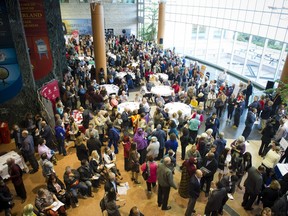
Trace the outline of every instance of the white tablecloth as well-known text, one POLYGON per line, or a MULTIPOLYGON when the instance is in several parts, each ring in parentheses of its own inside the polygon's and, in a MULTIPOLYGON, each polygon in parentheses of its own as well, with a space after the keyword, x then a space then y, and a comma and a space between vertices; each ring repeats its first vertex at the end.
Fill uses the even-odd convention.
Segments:
POLYGON ((164 80, 162 81, 167 81, 168 79, 168 75, 164 73, 157 73, 149 76, 151 77, 155 76, 159 81, 159 77, 160 77, 164 80))
POLYGON ((107 92, 108 95, 112 94, 116 94, 117 95, 119 91, 119 87, 113 84, 103 84, 105 85, 100 85, 100 87, 104 87, 103 86, 106 88, 107 92))
MULTIPOLYGON (((118 72, 117 74, 116 72, 116 77, 118 77, 122 79, 127 75, 127 72, 118 72)), ((128 74, 130 74, 133 80, 136 78, 134 73, 132 72, 128 72, 128 74)))
POLYGON ((139 107, 140 103, 136 102, 123 102, 125 103, 121 103, 117 106, 119 114, 120 113, 122 113, 126 107, 128 108, 133 112, 135 110, 139 109, 139 107))
POLYGON ((172 94, 173 90, 170 86, 165 86, 161 85, 163 86, 155 86, 151 88, 151 93, 152 93, 156 95, 160 94, 160 96, 170 96, 172 94))
POLYGON ((177 102, 173 102, 165 104, 164 110, 166 108, 170 109, 169 110, 169 115, 172 116, 172 114, 176 112, 176 113, 180 110, 182 111, 182 115, 186 118, 186 117, 190 117, 191 115, 191 107, 188 105, 183 103, 177 102))
MULTIPOLYGON (((84 61, 85 56, 78 56, 78 59, 82 61, 83 59, 84 61)), ((86 60, 90 61, 91 59, 91 57, 86 57, 86 60)))
POLYGON ((11 151, 6 154, 1 156, 0 159, 0 174, 3 179, 8 179, 10 177, 8 171, 8 167, 7 162, 6 164, 7 159, 12 158, 16 161, 14 162, 19 165, 21 169, 26 171, 27 173, 29 169, 28 168, 24 161, 23 157, 22 157, 14 151, 11 151))

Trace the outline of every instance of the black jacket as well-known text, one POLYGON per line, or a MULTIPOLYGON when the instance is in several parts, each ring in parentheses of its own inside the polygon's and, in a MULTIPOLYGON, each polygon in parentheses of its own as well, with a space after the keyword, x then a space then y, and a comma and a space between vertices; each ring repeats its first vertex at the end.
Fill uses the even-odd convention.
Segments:
POLYGON ((206 165, 208 161, 207 158, 207 157, 204 159, 203 166, 204 167, 210 171, 210 172, 204 175, 205 178, 211 180, 213 180, 214 175, 217 170, 218 165, 216 160, 214 157, 208 165, 206 165))
POLYGON ((76 146, 76 154, 79 161, 81 161, 85 159, 88 160, 89 157, 88 152, 88 151, 83 143, 81 144, 76 146))
MULTIPOLYGON (((47 185, 47 189, 51 192, 55 194, 57 194, 57 190, 56 189, 51 181, 48 181, 47 185)), ((65 189, 65 185, 64 184, 61 180, 57 178, 56 182, 61 186, 61 189, 65 189)))
POLYGON ((100 151, 101 147, 101 143, 99 139, 93 138, 91 137, 87 142, 87 146, 89 153, 90 156, 93 150, 95 150, 99 153, 98 154, 102 151, 100 151))
POLYGON ((92 178, 93 174, 89 166, 80 166, 78 169, 78 171, 80 175, 80 181, 84 181, 82 182, 88 181, 92 178))
POLYGON ((200 183, 196 177, 195 174, 191 177, 191 178, 188 189, 189 191, 189 196, 194 198, 198 198, 200 194, 201 190, 201 186, 200 183))

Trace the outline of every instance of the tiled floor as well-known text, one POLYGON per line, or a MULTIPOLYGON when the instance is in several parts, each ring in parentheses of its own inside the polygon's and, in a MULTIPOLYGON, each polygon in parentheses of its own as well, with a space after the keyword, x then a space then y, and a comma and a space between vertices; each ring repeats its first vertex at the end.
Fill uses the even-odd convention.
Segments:
MULTIPOLYGON (((157 207, 157 194, 153 193, 151 198, 148 198, 146 192, 146 183, 140 178, 142 184, 138 185, 133 184, 130 179, 130 173, 125 172, 123 166, 123 149, 120 145, 120 152, 117 156, 117 164, 124 178, 123 182, 128 182, 130 187, 126 196, 122 196, 121 199, 126 199, 126 204, 120 211, 122 215, 128 215, 130 208, 136 205, 146 216, 152 216, 156 215, 160 216, 164 215, 168 216, 183 215, 186 209, 188 200, 181 198, 176 190, 171 189, 169 203, 173 208, 169 211, 161 211, 161 209, 157 207)), ((31 203, 33 204, 38 189, 45 186, 45 181, 40 169, 35 175, 26 174, 23 176, 28 196, 26 203, 22 205, 20 199, 15 196, 15 201, 16 205, 13 209, 13 215, 20 215, 25 204, 31 203)), ((80 199, 80 206, 77 208, 71 208, 67 211, 69 215, 78 215, 93 216, 101 215, 99 204, 100 199, 104 196, 103 187, 94 193, 95 197, 84 200, 85 199, 80 199)), ((77 169, 80 165, 80 162, 78 161, 74 149, 70 147, 68 157, 58 156, 59 161, 57 166, 55 168, 57 175, 62 179, 64 170, 67 165, 77 169)), ((254 210, 250 212, 246 212, 241 206, 242 199, 244 191, 237 190, 234 196, 235 200, 226 202, 238 215, 244 216, 249 215, 254 215, 260 211, 261 206, 254 206, 254 210)), ((250 144, 246 149, 253 154, 253 165, 256 166, 260 165, 262 159, 256 155, 260 144, 259 140, 260 134, 255 130, 251 135, 250 144)), ((240 127, 236 130, 231 127, 232 126, 225 123, 226 117, 221 120, 221 131, 223 130, 228 140, 229 145, 236 137, 242 133, 244 118, 241 119, 242 122, 240 127)), ((206 201, 207 199, 202 192, 201 195, 196 204, 196 210, 199 215, 203 215, 206 201)), ((12 143, 10 144, 4 144, 0 145, 0 152, 9 151, 15 147, 12 143)), ((177 167, 174 178, 176 183, 179 184, 181 176, 181 173, 177 167)), ((177 153, 177 165, 180 166, 182 162, 180 158, 180 148, 177 153)), ((6 182, 14 195, 15 191, 10 181, 6 182)), ((132 93, 129 98, 134 98, 132 93)), ((223 215, 229 215, 226 211, 223 215)), ((200 131, 204 131, 202 127, 200 131)), ((217 175, 215 174, 215 180, 217 175)), ((0 213, 1 216, 4 213, 0 213)))

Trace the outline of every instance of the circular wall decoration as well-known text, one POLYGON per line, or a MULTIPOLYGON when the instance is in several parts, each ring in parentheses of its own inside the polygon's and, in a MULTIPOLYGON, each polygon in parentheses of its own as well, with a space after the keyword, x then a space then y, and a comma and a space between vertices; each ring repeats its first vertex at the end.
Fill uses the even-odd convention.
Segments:
POLYGON ((6 80, 9 76, 9 72, 7 68, 0 66, 0 81, 1 79, 4 85, 5 83, 5 78, 6 80))

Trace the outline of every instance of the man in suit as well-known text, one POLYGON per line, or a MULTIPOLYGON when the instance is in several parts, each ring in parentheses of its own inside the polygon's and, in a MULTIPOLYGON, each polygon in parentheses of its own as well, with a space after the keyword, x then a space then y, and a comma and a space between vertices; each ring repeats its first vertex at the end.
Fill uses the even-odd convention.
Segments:
POLYGON ((46 140, 46 145, 51 149, 55 149, 55 147, 53 145, 53 135, 51 129, 49 125, 47 125, 46 121, 42 121, 41 124, 42 130, 41 128, 40 135, 40 136, 46 140))
POLYGON ((125 107, 124 110, 121 115, 121 118, 123 122, 122 121, 122 125, 124 129, 124 131, 127 131, 131 124, 131 122, 129 116, 129 108, 125 107))
POLYGON ((253 210, 252 206, 255 200, 259 194, 260 194, 263 182, 262 174, 265 172, 265 167, 261 165, 260 165, 257 170, 256 168, 252 166, 252 167, 248 169, 248 175, 246 180, 244 184, 245 188, 245 192, 243 198, 242 206, 243 206, 245 210, 253 210))
POLYGON ((202 170, 203 172, 203 176, 201 179, 201 191, 203 188, 205 182, 206 184, 205 196, 208 197, 211 185, 212 180, 213 182, 214 175, 217 169, 218 165, 214 155, 214 153, 208 153, 208 154, 205 158, 203 162, 203 166, 201 166, 207 170, 207 172, 203 171, 204 169, 202 170))
POLYGON ((13 129, 11 131, 11 138, 14 138, 15 140, 16 147, 20 150, 22 146, 22 140, 23 138, 21 133, 22 133, 21 127, 20 129, 19 126, 15 124, 13 127, 13 129))
POLYGON ((171 169, 169 169, 169 165, 171 164, 171 160, 170 157, 166 157, 163 159, 163 163, 161 163, 158 165, 157 174, 158 186, 159 184, 158 191, 158 197, 157 201, 158 203, 158 207, 162 206, 161 210, 170 210, 171 208, 171 206, 167 206, 169 197, 170 189, 172 187, 175 189, 177 189, 175 182, 174 184, 173 175, 171 169))
POLYGON ((201 183, 200 185, 201 179, 203 175, 202 171, 198 169, 195 173, 191 178, 190 183, 188 188, 189 190, 189 196, 190 196, 187 208, 185 214, 185 216, 191 216, 193 212, 194 213, 195 213, 194 206, 195 208, 196 201, 200 194, 200 189, 201 183))

